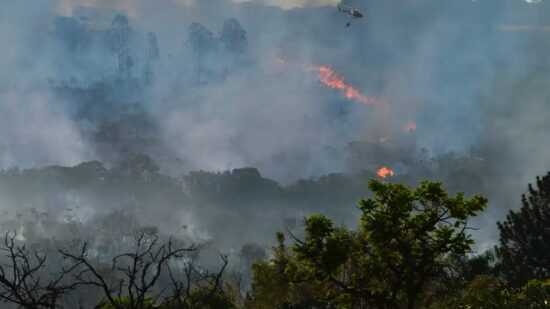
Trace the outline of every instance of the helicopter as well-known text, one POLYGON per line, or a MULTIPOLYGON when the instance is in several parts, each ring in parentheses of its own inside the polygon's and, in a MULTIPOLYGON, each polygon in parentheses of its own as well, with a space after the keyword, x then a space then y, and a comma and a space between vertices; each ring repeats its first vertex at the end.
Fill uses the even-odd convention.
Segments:
MULTIPOLYGON (((337 7, 339 11, 339 12, 343 13, 348 14, 354 19, 359 19, 364 17, 366 15, 356 8, 347 6, 338 5, 337 7)), ((346 24, 346 27, 349 27, 351 25, 351 21, 346 24)))

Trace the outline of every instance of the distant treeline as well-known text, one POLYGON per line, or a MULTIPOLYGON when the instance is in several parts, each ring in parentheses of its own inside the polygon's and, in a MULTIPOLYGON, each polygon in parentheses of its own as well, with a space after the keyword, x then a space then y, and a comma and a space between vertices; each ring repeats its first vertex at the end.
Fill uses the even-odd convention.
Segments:
MULTIPOLYGON (((498 223, 500 242, 492 251, 474 253, 470 220, 487 207, 487 199, 479 194, 468 198, 462 193, 448 194, 438 182, 423 181, 414 189, 395 183, 373 180, 368 183, 373 196, 360 200, 352 216, 360 220, 350 229, 335 222, 326 215, 307 215, 305 221, 284 220, 278 224, 277 242, 269 254, 260 244, 248 243, 236 251, 225 253, 216 239, 233 228, 243 230, 243 235, 259 232, 258 221, 250 222, 247 213, 272 213, 282 202, 287 212, 299 202, 319 210, 318 203, 336 206, 346 197, 353 201, 365 193, 350 176, 336 175, 283 187, 259 174, 257 170, 248 168, 222 173, 195 172, 179 178, 164 176, 147 156, 135 156, 131 160, 110 169, 97 162, 85 163, 73 168, 52 167, 39 170, 5 171, 0 178, 0 188, 13 194, 21 189, 43 191, 25 201, 30 204, 32 198, 52 199, 59 195, 51 194, 60 184, 67 195, 73 194, 73 204, 86 205, 84 192, 103 198, 97 203, 121 201, 120 192, 131 198, 124 211, 101 211, 93 206, 95 213, 85 211, 87 207, 66 209, 59 213, 35 209, 27 213, 6 214, 1 225, 5 231, 0 268, 0 297, 5 303, 24 308, 51 308, 77 306, 107 308, 477 308, 547 308, 550 300, 550 233, 550 173, 530 185, 520 210, 510 212, 505 221, 498 223), (158 202, 162 200, 197 205, 186 210, 192 213, 201 209, 207 213, 221 212, 223 218, 211 222, 221 231, 201 240, 189 226, 181 226, 179 231, 167 229, 167 217, 186 214, 174 208, 167 215, 158 202), (218 257, 203 255, 203 250, 219 249, 218 257), (207 209, 223 201, 227 209, 207 209), (347 188, 331 195, 338 186, 347 188)), ((19 197, 1 203, 24 201, 19 197)), ((304 206, 303 213, 314 213, 304 206)), ((192 222, 200 227, 200 220, 192 222)))

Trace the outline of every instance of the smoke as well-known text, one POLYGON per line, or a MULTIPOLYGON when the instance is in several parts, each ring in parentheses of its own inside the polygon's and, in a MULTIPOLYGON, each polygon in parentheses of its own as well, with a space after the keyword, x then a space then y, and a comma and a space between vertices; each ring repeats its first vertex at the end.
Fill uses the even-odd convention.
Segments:
POLYGON ((0 169, 17 167, 26 168, 50 165, 73 165, 92 158, 86 139, 81 135, 81 128, 67 112, 66 105, 57 99, 47 85, 46 80, 59 70, 49 59, 55 56, 56 51, 38 48, 50 46, 41 44, 43 36, 49 31, 54 14, 46 3, 16 3, 3 0, 0 12, 0 42, 2 49, 0 60, 1 73, 0 80, 0 169))
MULTIPOLYGON (((102 0, 57 0, 55 6, 56 13, 66 16, 70 16, 76 8, 80 7, 97 8, 112 10, 123 11, 127 14, 133 17, 137 17, 142 12, 142 7, 147 1, 133 0, 108 1, 102 0)), ((335 6, 341 1, 331 0, 248 0, 231 0, 233 3, 256 2, 287 9, 316 6, 326 6, 330 5, 335 6)), ((201 1, 191 0, 168 0, 165 2, 170 2, 174 4, 181 5, 186 7, 201 6, 201 1)))
MULTIPOLYGON (((85 160, 115 158, 106 164, 116 165, 121 156, 106 156, 102 149, 127 154, 137 149, 157 158, 164 172, 179 175, 197 170, 218 171, 250 166, 257 167, 264 176, 286 185, 299 179, 339 172, 353 174, 367 170, 373 178, 382 166, 395 175, 387 179, 413 184, 423 178, 441 180, 454 190, 487 194, 491 201, 489 211, 475 223, 485 228, 477 237, 489 245, 496 237, 494 221, 502 219, 506 211, 516 207, 527 183, 547 170, 550 151, 546 138, 550 128, 547 84, 549 80, 545 26, 532 18, 540 6, 519 1, 394 1, 344 2, 365 11, 366 18, 354 21, 334 8, 338 1, 275 1, 181 0, 141 1, 60 0, 38 5, 3 1, 0 13, 0 56, 1 166, 75 165, 85 160), (131 66, 126 83, 116 79, 117 57, 107 46, 109 29, 115 14, 127 14, 133 33, 130 49, 131 66), (236 18, 246 32, 247 44, 244 53, 228 52, 219 38, 226 18, 236 18), (197 54, 190 43, 188 30, 191 23, 199 23, 212 32, 213 48, 197 54), (156 34, 161 58, 152 66, 147 66, 147 32, 156 34), (304 73, 302 65, 330 68, 340 86, 330 88, 317 71, 304 73), (145 86, 139 78, 154 70, 154 82, 145 86), (348 97, 377 101, 385 104, 359 104, 348 97), (147 121, 126 121, 142 112, 147 121), (44 86, 49 78, 52 86, 44 86)), ((202 221, 207 214, 189 213, 182 215, 189 229, 201 230, 191 221, 202 221)))
MULTIPOLYGON (((316 1, 310 0, 255 0, 258 2, 264 3, 269 5, 278 6, 284 9, 289 9, 302 7, 321 6, 335 6, 341 1, 335 0, 314 0, 316 1)), ((239 3, 250 1, 255 1, 253 0, 233 0, 234 2, 239 3)))
POLYGON ((36 92, 35 88, 30 90, 28 86, 24 88, 7 91, 0 93, 0 167, 3 169, 17 167, 25 168, 50 165, 74 165, 91 158, 91 154, 76 125, 63 110, 62 106, 56 105, 52 96, 45 93, 36 92))

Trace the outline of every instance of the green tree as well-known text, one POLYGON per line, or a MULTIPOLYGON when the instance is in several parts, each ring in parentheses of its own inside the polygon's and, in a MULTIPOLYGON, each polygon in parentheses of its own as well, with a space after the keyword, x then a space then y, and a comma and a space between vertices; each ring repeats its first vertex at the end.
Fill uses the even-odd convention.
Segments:
POLYGON ((217 288, 213 286, 207 287, 197 287, 193 289, 190 295, 186 300, 185 304, 178 308, 201 309, 232 309, 236 307, 233 301, 230 296, 217 288))
POLYGON ((239 56, 243 54, 246 50, 247 46, 247 35, 245 30, 241 26, 238 20, 234 18, 230 18, 225 20, 222 28, 219 35, 220 39, 224 46, 226 51, 230 53, 232 57, 232 66, 234 67, 239 56))
POLYGON ((154 81, 155 75, 154 69, 155 63, 159 61, 160 57, 160 50, 158 46, 156 34, 149 32, 147 34, 147 47, 145 57, 145 64, 143 69, 143 73, 144 79, 147 84, 151 84, 154 81))
MULTIPOLYGON (((231 297, 223 292, 219 291, 213 287, 195 287, 191 289, 190 294, 184 301, 168 301, 162 302, 158 301, 156 302, 151 298, 145 299, 139 308, 144 309, 232 309, 236 308, 231 297)), ((96 307, 98 309, 133 309, 137 308, 130 297, 126 296, 115 300, 116 306, 106 300, 101 301, 96 307)))
POLYGON ((132 61, 129 55, 130 49, 130 44, 133 38, 134 34, 127 17, 123 15, 117 14, 111 23, 111 27, 108 31, 110 48, 116 54, 118 63, 118 74, 120 79, 126 78, 130 77, 131 71, 131 65, 132 61))
POLYGON ((539 279, 544 280, 550 278, 550 173, 546 174, 543 178, 537 177, 536 188, 529 184, 529 196, 523 195, 522 200, 522 208, 518 211, 510 211, 505 222, 497 222, 500 233, 500 245, 495 249, 500 262, 500 269, 511 284, 518 287, 523 285, 531 279, 539 279))
POLYGON ((189 28, 189 36, 188 41, 191 46, 192 50, 197 54, 197 73, 198 83, 201 84, 202 59, 202 55, 208 52, 213 49, 214 43, 214 37, 213 33, 204 26, 198 23, 192 23, 189 28))
POLYGON ((303 280, 294 280, 292 270, 296 270, 291 253, 285 244, 285 237, 283 233, 277 233, 277 240, 278 244, 272 249, 273 259, 270 261, 260 261, 252 266, 252 283, 251 298, 248 306, 252 308, 328 308, 328 304, 323 300, 325 291, 329 288, 324 282, 303 280))
POLYGON ((344 308, 417 308, 425 297, 429 284, 448 274, 448 259, 453 255, 464 255, 470 251, 473 241, 468 233, 468 219, 486 208, 487 198, 477 195, 465 200, 463 192, 449 197, 439 183, 424 181, 415 191, 400 184, 385 183, 372 180, 368 187, 376 194, 374 198, 360 201, 359 206, 362 212, 359 227, 356 231, 334 226, 331 220, 321 215, 309 216, 305 222, 305 236, 303 240, 295 239, 296 243, 285 254, 281 247, 278 252, 285 257, 276 257, 271 263, 257 264, 254 270, 253 299, 262 298, 261 279, 269 276, 258 276, 274 265, 282 269, 277 274, 283 274, 281 281, 292 288, 296 284, 305 284, 324 300, 333 306, 344 308))
POLYGON ((507 289, 504 281, 496 276, 488 275, 481 275, 476 277, 461 288, 455 289, 453 294, 448 295, 439 301, 433 304, 428 308, 435 309, 458 308, 498 309, 511 308, 518 308, 515 299, 517 295, 512 291, 507 289))
POLYGON ((220 39, 223 43, 226 49, 230 52, 236 54, 242 54, 246 50, 247 44, 247 37, 246 32, 241 26, 237 19, 233 18, 229 18, 224 21, 224 25, 220 32, 220 39))
POLYGON ((462 304, 464 296, 473 282, 481 278, 497 278, 503 287, 504 283, 500 278, 496 277, 497 270, 495 268, 495 258, 492 251, 487 251, 478 255, 452 255, 447 261, 449 270, 446 276, 440 278, 430 284, 427 288, 424 304, 426 307, 433 308, 458 307, 453 304, 462 304))
POLYGON ((447 297, 441 302, 437 303, 429 308, 434 309, 459 308, 470 309, 468 308, 489 309, 514 309, 518 308, 533 309, 541 309, 550 307, 550 280, 542 281, 537 279, 533 279, 528 282, 521 288, 510 288, 503 279, 492 275, 481 275, 474 278, 464 289, 455 291, 454 295, 447 297))
POLYGON ((536 309, 549 308, 550 306, 550 280, 546 280, 542 281, 537 279, 532 279, 525 284, 520 291, 518 298, 516 302, 522 305, 522 308, 536 309))

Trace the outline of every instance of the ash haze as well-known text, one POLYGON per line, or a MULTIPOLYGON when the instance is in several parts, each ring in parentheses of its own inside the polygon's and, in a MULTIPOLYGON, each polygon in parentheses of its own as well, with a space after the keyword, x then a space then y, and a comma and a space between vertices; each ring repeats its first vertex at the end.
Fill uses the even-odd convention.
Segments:
POLYGON ((68 237, 53 222, 80 221, 82 238, 113 211, 171 234, 212 245, 215 249, 236 253, 248 242, 269 247, 277 230, 298 228, 302 217, 311 213, 324 213, 345 224, 354 224, 357 213, 355 202, 366 194, 365 183, 383 166, 395 173, 389 180, 415 185, 422 179, 440 180, 450 190, 484 194, 490 198, 489 210, 474 222, 479 249, 489 248, 497 241, 496 220, 502 220, 508 210, 518 208, 527 184, 550 169, 549 41, 550 1, 532 3, 516 0, 402 0, 342 1, 365 11, 367 16, 345 28, 349 18, 336 10, 337 1, 279 0, 131 0, 119 1, 95 0, 24 1, 0 0, 0 166, 3 170, 0 183, 0 206, 8 218, 48 212, 48 223, 35 235, 8 219, 2 227, 17 227, 26 239, 34 237, 68 237), (338 88, 324 83, 316 69, 321 66, 330 67, 346 86, 338 88), (345 95, 346 87, 383 104, 368 105, 345 95), (235 31, 236 23, 245 32, 223 33, 224 26, 235 31))

